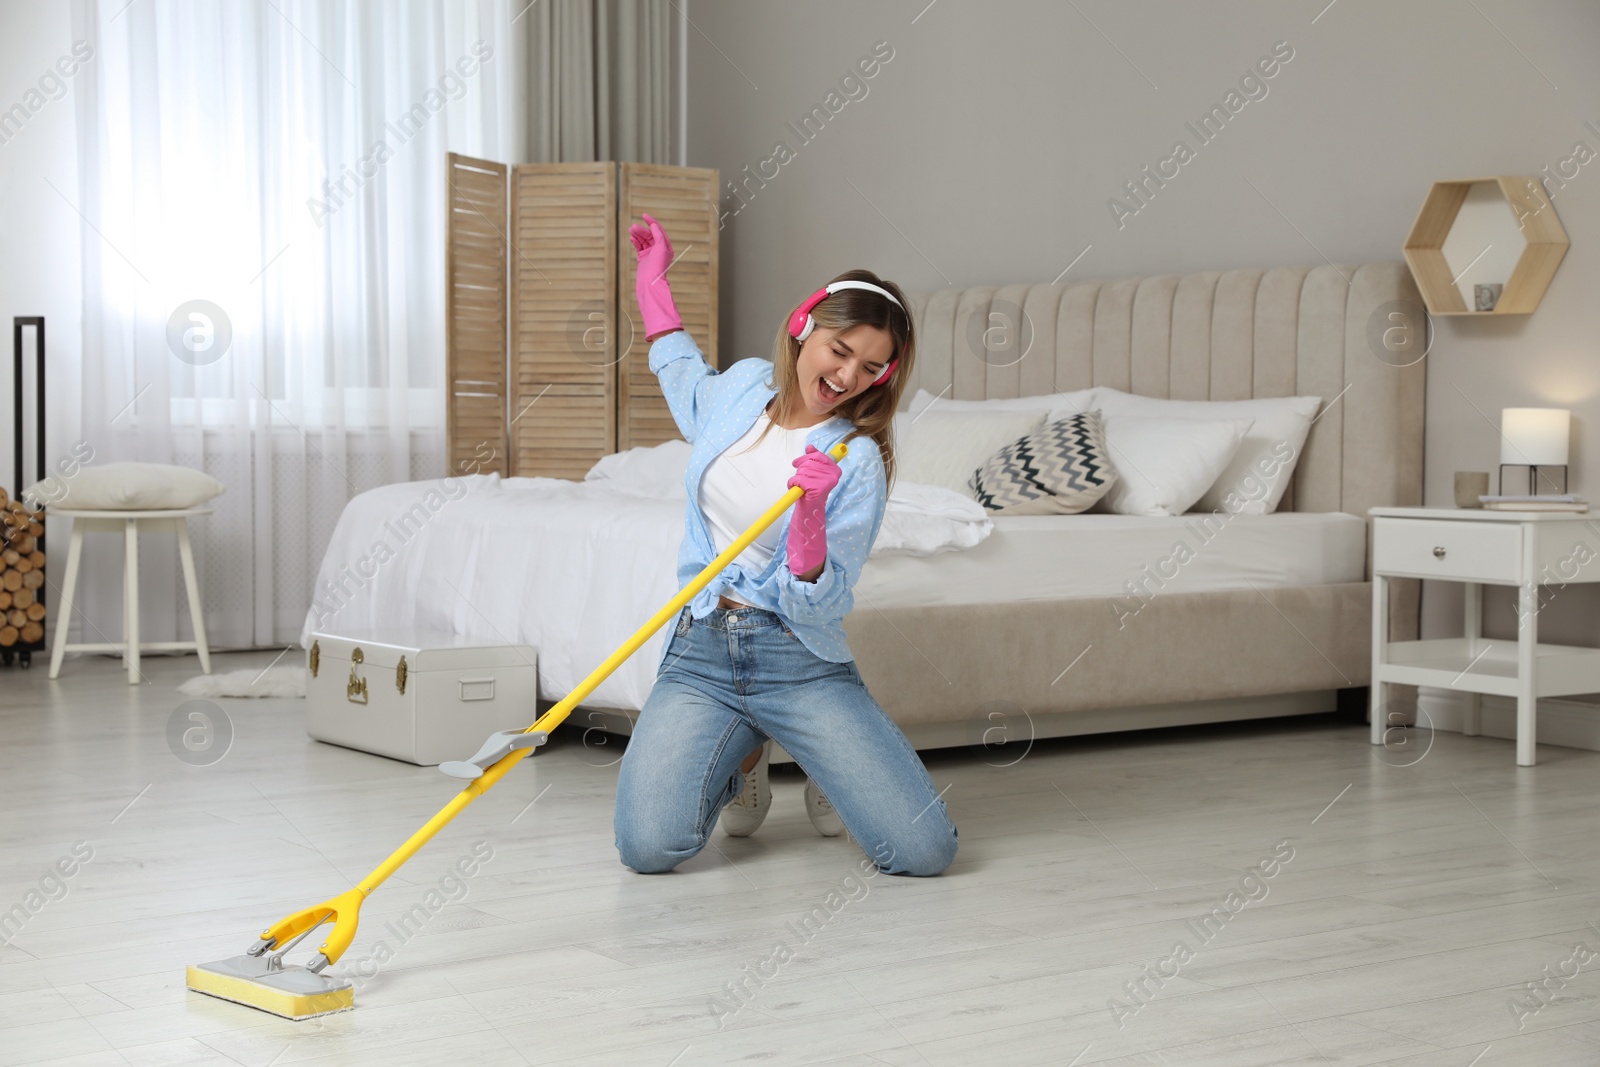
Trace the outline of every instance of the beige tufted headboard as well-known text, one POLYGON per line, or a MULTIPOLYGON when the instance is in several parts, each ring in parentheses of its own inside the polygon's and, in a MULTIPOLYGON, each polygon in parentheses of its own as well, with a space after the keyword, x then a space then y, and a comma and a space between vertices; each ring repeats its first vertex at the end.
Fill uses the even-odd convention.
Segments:
POLYGON ((918 387, 949 398, 978 399, 1043 394, 1102 385, 1149 396, 1216 400, 1319 394, 1324 400, 1280 509, 1314 512, 1343 511, 1363 517, 1370 506, 1421 504, 1426 320, 1412 277, 1403 262, 1237 270, 1090 282, 957 288, 910 294, 918 335, 917 357, 901 408, 918 387))

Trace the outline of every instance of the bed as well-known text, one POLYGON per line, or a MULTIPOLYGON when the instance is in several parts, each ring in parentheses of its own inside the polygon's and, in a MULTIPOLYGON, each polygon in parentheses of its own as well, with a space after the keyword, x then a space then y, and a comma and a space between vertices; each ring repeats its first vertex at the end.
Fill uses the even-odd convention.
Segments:
MULTIPOLYGON (((919 749, 1334 710, 1341 691, 1366 687, 1370 662, 1370 507, 1421 503, 1423 361, 1393 357, 1383 331, 1423 322, 1420 299, 1403 263, 1226 271, 1056 285, 960 288, 910 294, 921 347, 903 405, 917 388, 960 401, 1029 396, 1102 386, 1147 396, 1221 400, 1307 395, 1322 397, 1287 494, 1273 515, 1232 515, 1226 532, 1157 589, 1136 579, 1180 538, 1199 539, 1195 516, 986 516, 979 505, 933 488, 899 484, 844 626, 863 679, 919 749), (981 349, 986 323, 1025 324, 1027 358, 1000 361, 981 349)), ((689 446, 670 443, 604 459, 585 482, 490 475, 382 487, 349 502, 324 558, 303 635, 397 625, 440 630, 538 648, 541 708, 561 698, 676 591, 673 572, 683 515, 682 472, 689 446)), ((573 720, 578 727, 627 732, 653 681, 664 630, 597 688, 573 720)), ((1417 632, 1417 582, 1393 590, 1390 624, 1397 640, 1417 632)))

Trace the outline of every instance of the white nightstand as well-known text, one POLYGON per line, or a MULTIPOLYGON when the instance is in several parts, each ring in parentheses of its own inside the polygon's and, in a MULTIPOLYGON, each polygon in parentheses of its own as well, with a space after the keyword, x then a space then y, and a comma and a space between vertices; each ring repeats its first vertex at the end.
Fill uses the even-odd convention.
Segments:
POLYGON ((1600 649, 1537 643, 1539 585, 1600 581, 1600 517, 1591 513, 1486 511, 1480 509, 1373 507, 1373 655, 1371 675, 1371 743, 1383 744, 1385 684, 1415 684, 1470 692, 1463 734, 1476 736, 1481 728, 1480 694, 1499 694, 1517 699, 1516 760, 1521 767, 1535 765, 1536 699, 1600 691, 1600 649), (1465 582, 1464 637, 1388 642, 1388 580, 1391 576, 1465 582), (1481 634, 1482 584, 1517 586, 1518 641, 1486 640, 1481 634))

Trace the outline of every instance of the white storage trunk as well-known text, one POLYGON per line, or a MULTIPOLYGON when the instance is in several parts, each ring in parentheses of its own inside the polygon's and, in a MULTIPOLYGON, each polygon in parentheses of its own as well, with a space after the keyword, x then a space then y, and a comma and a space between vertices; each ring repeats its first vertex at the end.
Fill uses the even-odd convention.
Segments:
POLYGON ((530 646, 488 645, 445 632, 395 630, 315 634, 308 652, 307 731, 313 739, 428 766, 451 760, 468 760, 490 734, 500 730, 527 728, 538 716, 536 653, 530 646))

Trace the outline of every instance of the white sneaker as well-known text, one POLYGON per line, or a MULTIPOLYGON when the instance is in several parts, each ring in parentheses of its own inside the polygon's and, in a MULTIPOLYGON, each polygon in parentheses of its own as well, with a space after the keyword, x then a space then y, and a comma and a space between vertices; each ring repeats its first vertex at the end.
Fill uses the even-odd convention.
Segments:
POLYGON ((837 837, 843 830, 843 823, 832 805, 816 784, 808 776, 805 788, 805 800, 808 817, 816 830, 825 837, 837 837))
POLYGON ((743 775, 744 783, 741 793, 724 807, 718 823, 726 835, 736 837, 748 837, 760 827, 770 809, 772 797, 768 780, 769 757, 772 744, 770 739, 761 746, 759 759, 754 768, 743 775))

